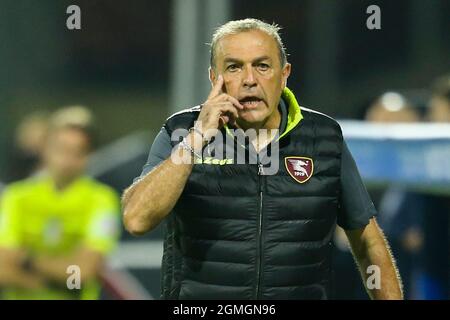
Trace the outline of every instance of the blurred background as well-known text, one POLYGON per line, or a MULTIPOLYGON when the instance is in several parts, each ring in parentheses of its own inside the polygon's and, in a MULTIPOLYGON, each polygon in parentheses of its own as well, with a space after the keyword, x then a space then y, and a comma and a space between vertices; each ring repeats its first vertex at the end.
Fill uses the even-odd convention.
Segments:
MULTIPOLYGON (((449 77, 450 71, 450 0, 400 0, 396 1, 328 0, 239 1, 235 0, 177 0, 163 1, 135 0, 131 2, 99 0, 67 1, 1 0, 0 6, 0 186, 26 178, 36 169, 48 115, 66 106, 81 105, 89 108, 95 121, 96 145, 88 167, 88 173, 120 193, 139 175, 154 137, 168 116, 177 111, 203 102, 208 92, 209 41, 214 28, 228 20, 252 17, 279 24, 283 28, 281 32, 293 68, 288 85, 296 94, 301 105, 320 111, 340 120, 349 145, 379 212, 379 220, 389 239, 407 290, 407 297, 413 299, 449 299, 450 127, 449 77), (74 4, 81 8, 81 30, 70 30, 66 27, 67 7, 74 4), (368 30, 366 8, 374 3, 381 8, 381 30, 368 30)), ((160 228, 141 238, 133 238, 123 230, 118 247, 108 259, 109 268, 117 273, 113 280, 104 283, 103 298, 159 298, 162 248, 162 232, 160 228), (116 288, 129 288, 125 294, 116 288)), ((343 299, 368 299, 341 232, 337 231, 335 253, 336 297, 343 299)))

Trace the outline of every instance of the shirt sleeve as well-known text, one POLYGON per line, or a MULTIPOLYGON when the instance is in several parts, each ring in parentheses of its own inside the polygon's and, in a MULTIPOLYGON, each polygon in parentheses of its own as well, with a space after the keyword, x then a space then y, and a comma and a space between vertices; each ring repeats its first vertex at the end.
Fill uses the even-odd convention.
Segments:
POLYGON ((0 247, 11 248, 16 248, 21 245, 20 228, 19 203, 17 198, 12 191, 7 188, 4 191, 0 200, 0 247))
POLYGON ((377 215, 375 207, 366 189, 358 170, 355 162, 344 140, 342 155, 341 166, 341 185, 340 208, 338 213, 337 222, 339 226, 346 230, 352 230, 362 228, 368 224, 371 218, 377 215))
POLYGON ((94 199, 90 217, 86 227, 84 244, 88 248, 103 254, 108 254, 114 249, 120 236, 120 214, 118 197, 114 191, 106 188, 104 189, 100 189, 94 199))
POLYGON ((133 182, 135 182, 143 177, 162 162, 168 158, 171 154, 172 146, 170 137, 166 129, 163 126, 160 131, 157 135, 150 149, 149 155, 147 161, 142 170, 140 176, 136 177, 133 182))

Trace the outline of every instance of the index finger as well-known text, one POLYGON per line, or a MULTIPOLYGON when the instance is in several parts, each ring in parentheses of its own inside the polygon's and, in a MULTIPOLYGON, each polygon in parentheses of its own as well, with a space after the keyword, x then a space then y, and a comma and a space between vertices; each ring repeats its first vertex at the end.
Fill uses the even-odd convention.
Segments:
POLYGON ((222 93, 222 89, 224 81, 223 80, 223 76, 221 75, 219 75, 216 82, 213 87, 208 97, 208 99, 210 99, 222 93))

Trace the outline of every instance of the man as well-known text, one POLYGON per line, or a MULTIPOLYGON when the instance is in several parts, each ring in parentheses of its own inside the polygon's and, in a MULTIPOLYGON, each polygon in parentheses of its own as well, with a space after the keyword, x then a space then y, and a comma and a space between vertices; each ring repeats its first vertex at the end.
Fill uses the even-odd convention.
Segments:
POLYGON ((47 137, 43 154, 44 172, 30 178, 11 184, 5 189, 0 205, 0 289, 3 299, 98 299, 100 290, 98 277, 106 256, 114 246, 118 236, 119 214, 119 203, 117 195, 109 188, 84 175, 92 142, 91 130, 87 127, 76 123, 58 122, 52 124, 47 137))
POLYGON ((385 240, 374 219, 375 211, 342 138, 338 124, 327 116, 299 106, 294 95, 286 86, 291 69, 277 28, 254 18, 229 22, 218 29, 212 38, 210 78, 213 88, 203 105, 176 114, 169 118, 151 148, 149 159, 141 175, 123 195, 124 223, 129 232, 138 236, 151 230, 165 219, 166 225, 162 271, 162 299, 330 299, 331 285, 330 257, 332 236, 337 221, 346 231, 364 279, 368 278, 367 267, 377 265, 381 272, 379 289, 368 289, 372 299, 401 299, 402 295, 396 270, 385 240), (217 159, 214 147, 232 148, 233 158, 217 159), (267 166, 280 163, 275 173, 266 175, 267 166), (242 142, 239 135, 243 130, 255 132, 242 142), (182 141, 177 140, 180 129, 189 131, 182 141), (235 163, 244 152, 246 163, 235 163), (223 142, 209 148, 213 139, 223 142), (234 132, 236 136, 230 145, 228 137, 234 132), (189 157, 192 161, 178 161, 189 157))

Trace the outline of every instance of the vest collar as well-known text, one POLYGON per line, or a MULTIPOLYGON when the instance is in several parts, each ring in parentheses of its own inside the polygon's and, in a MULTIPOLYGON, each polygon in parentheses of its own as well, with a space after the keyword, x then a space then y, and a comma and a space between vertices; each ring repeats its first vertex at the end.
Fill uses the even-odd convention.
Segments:
POLYGON ((287 124, 285 130, 282 132, 277 140, 281 139, 282 137, 286 135, 298 125, 303 118, 300 107, 293 92, 289 88, 285 87, 282 92, 281 98, 285 101, 288 107, 287 124))

